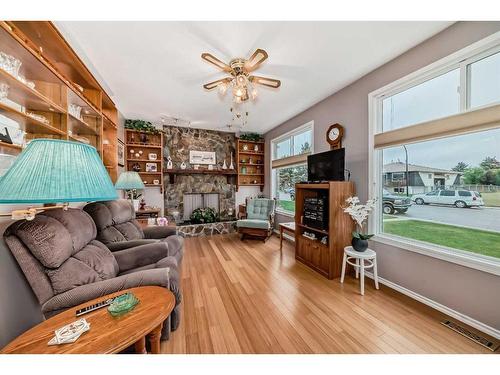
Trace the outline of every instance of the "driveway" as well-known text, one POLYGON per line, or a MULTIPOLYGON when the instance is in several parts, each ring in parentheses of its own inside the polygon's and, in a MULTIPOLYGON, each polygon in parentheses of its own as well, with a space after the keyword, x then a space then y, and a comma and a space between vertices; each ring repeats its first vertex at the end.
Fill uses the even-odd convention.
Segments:
POLYGON ((445 224, 458 225, 487 230, 500 232, 500 208, 466 208, 462 209, 448 206, 426 205, 417 205, 413 204, 409 209, 406 214, 396 216, 399 218, 418 219, 430 220, 445 224))

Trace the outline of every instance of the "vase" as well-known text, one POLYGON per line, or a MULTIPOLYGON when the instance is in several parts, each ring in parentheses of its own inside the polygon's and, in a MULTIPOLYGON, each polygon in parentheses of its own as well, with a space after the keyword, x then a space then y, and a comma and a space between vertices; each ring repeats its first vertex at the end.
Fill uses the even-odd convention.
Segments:
POLYGON ((353 237, 351 242, 353 249, 359 252, 364 252, 368 247, 368 241, 353 237))
POLYGON ((139 209, 140 200, 138 199, 133 199, 133 204, 134 210, 136 213, 139 209))

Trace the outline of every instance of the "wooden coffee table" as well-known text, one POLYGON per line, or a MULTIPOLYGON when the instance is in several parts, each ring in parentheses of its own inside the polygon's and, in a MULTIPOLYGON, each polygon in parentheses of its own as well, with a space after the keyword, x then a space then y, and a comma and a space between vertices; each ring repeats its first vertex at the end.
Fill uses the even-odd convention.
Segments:
POLYGON ((175 305, 175 296, 165 288, 157 286, 147 286, 128 289, 92 300, 57 315, 41 323, 22 334, 2 349, 1 354, 15 353, 30 354, 96 354, 117 353, 134 344, 137 353, 146 353, 146 337, 148 338, 151 348, 151 353, 156 354, 160 352, 160 339, 163 322, 171 313, 175 305), (133 310, 119 317, 112 317, 108 312, 106 307, 82 316, 90 323, 90 330, 82 334, 78 340, 73 343, 49 346, 48 342, 54 335, 54 330, 79 319, 75 315, 76 310, 81 308, 123 293, 128 291, 132 292, 140 301, 133 310))

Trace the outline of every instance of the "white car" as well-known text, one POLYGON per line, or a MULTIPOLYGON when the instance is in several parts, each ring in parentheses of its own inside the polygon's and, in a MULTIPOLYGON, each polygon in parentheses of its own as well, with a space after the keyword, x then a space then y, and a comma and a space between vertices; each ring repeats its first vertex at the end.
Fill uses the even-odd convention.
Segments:
POLYGON ((474 207, 484 206, 484 202, 479 192, 464 190, 435 190, 425 194, 416 194, 412 196, 412 200, 418 205, 428 204, 432 204, 453 205, 459 208, 474 207))

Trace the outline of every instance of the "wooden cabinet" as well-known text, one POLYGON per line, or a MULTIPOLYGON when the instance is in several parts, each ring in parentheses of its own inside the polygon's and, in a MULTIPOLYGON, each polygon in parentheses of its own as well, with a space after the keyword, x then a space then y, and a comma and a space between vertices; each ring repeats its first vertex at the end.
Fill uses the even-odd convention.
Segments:
POLYGON ((258 186, 262 192, 263 191, 264 185, 264 171, 265 149, 265 145, 264 141, 248 141, 240 139, 237 139, 236 146, 236 167, 238 171, 237 182, 237 187, 242 186, 258 186))
MULTIPOLYGON (((37 138, 50 138, 84 142, 96 147, 113 182, 117 179, 117 128, 118 112, 113 102, 104 90, 51 22, 45 21, 0 21, 0 51, 12 56, 22 62, 19 73, 26 81, 19 79, 0 69, 0 82, 9 86, 7 101, 0 102, 0 113, 8 118, 17 122, 22 130, 26 132, 26 141, 37 138), (76 118, 70 109, 71 104, 81 108, 81 116, 76 118)), ((18 153, 23 149, 10 147, 10 154, 18 153)))
POLYGON ((349 215, 343 212, 343 207, 347 198, 355 194, 354 184, 350 182, 330 182, 318 184, 296 184, 295 239, 295 258, 329 279, 340 277, 344 247, 350 244, 354 224, 349 215), (328 201, 328 229, 313 228, 303 224, 304 208, 304 197, 326 196, 328 201), (304 236, 304 232, 315 233, 316 239, 311 239, 304 236), (325 244, 320 241, 325 238, 325 244))

